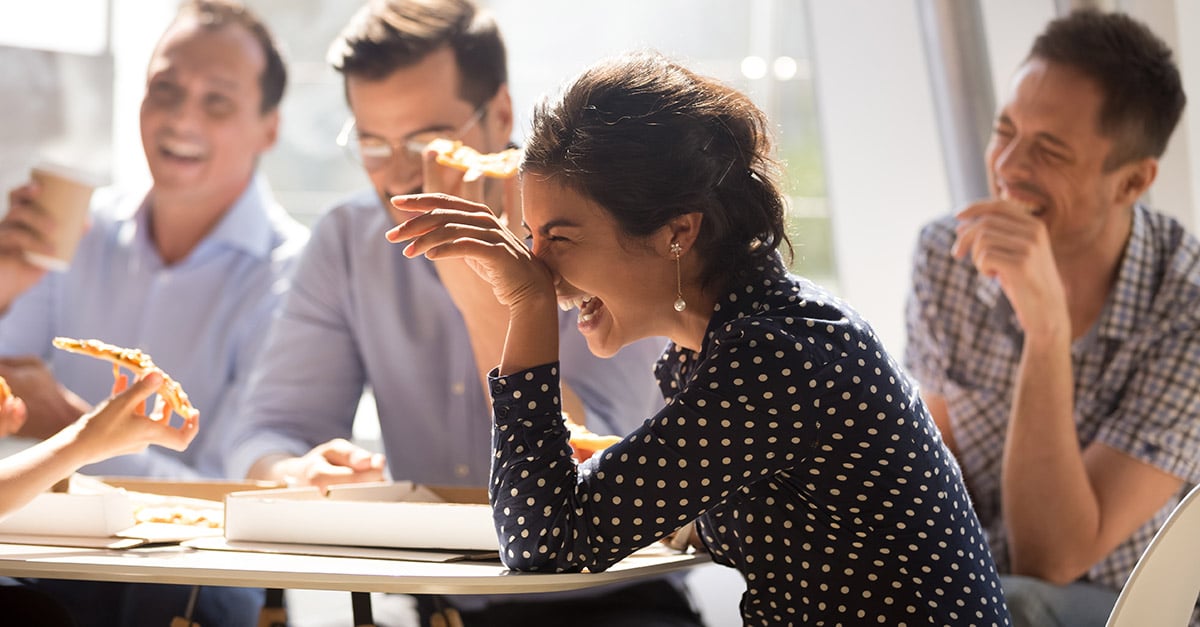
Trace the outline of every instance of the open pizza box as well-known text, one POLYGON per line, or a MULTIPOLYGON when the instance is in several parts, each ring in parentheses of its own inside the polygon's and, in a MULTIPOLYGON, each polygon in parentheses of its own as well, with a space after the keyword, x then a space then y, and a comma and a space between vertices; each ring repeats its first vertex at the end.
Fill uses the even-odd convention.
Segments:
POLYGON ((456 552, 468 557, 497 556, 498 542, 485 489, 434 487, 401 481, 392 483, 333 485, 325 495, 316 488, 291 488, 230 493, 226 498, 225 540, 230 542, 284 543, 294 545, 330 545, 344 547, 372 547, 390 549, 431 549, 456 552))
POLYGON ((270 488, 276 484, 244 481, 168 481, 119 477, 93 477, 76 474, 56 485, 54 489, 39 495, 27 505, 0 519, 0 542, 90 547, 129 548, 148 544, 171 543, 202 536, 217 536, 221 534, 224 495, 230 492, 270 488))

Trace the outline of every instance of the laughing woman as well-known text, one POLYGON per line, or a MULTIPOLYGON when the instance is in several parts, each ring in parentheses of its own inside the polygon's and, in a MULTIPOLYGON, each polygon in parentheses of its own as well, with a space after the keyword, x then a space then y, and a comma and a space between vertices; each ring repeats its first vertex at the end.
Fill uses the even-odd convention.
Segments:
POLYGON ((817 286, 787 273, 777 248, 785 242, 784 200, 775 182, 765 118, 746 96, 656 55, 639 53, 598 64, 575 79, 558 99, 537 108, 522 168, 523 217, 532 235, 532 247, 499 224, 486 207, 443 196, 398 197, 392 201, 403 209, 429 211, 387 234, 411 256, 461 257, 485 279, 511 314, 503 361, 491 377, 495 426, 491 497, 504 563, 512 569, 551 572, 602 570, 694 519, 699 536, 715 561, 739 569, 748 585, 740 607, 746 625, 820 624, 1001 625, 1009 622, 995 568, 957 467, 910 382, 859 314, 817 286), (673 340, 656 368, 667 405, 622 441, 578 467, 573 463, 560 408, 555 307, 579 306, 579 325, 593 352, 603 357, 640 338, 663 335, 673 340))

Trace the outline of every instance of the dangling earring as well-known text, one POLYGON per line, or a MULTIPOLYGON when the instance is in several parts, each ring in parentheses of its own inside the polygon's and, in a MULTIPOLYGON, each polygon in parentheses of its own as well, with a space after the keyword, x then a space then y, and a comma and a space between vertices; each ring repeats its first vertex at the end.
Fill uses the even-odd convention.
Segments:
POLYGON ((682 292, 680 260, 682 252, 682 246, 677 242, 672 242, 670 246, 670 251, 676 263, 677 277, 677 297, 673 304, 674 308, 677 312, 683 312, 686 308, 687 304, 683 297, 682 292))

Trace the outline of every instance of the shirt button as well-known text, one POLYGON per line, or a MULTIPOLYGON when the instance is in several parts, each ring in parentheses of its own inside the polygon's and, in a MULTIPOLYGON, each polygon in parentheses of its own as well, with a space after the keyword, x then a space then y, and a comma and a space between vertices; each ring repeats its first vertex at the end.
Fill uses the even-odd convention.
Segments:
POLYGON ((503 383, 495 383, 492 387, 492 393, 498 395, 503 392, 504 388, 503 383))
POLYGON ((465 391, 465 385, 461 382, 456 382, 451 385, 451 390, 454 395, 459 396, 463 395, 465 391))
POLYGON ((464 464, 458 464, 455 468, 455 472, 458 477, 465 477, 469 474, 470 470, 468 466, 464 464))

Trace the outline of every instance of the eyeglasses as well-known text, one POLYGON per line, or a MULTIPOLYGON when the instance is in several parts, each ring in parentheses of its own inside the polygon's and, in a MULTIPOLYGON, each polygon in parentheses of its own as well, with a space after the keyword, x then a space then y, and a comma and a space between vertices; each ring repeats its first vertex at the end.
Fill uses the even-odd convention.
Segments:
POLYGON ((407 171, 419 172, 422 166, 423 152, 430 142, 442 138, 458 140, 482 118, 486 110, 486 104, 476 109, 470 118, 456 130, 449 134, 444 131, 427 131, 414 134, 398 140, 389 140, 378 136, 359 134, 354 117, 348 119, 339 133, 336 141, 353 161, 361 164, 369 171, 375 171, 389 165, 394 157, 400 158, 407 171))

